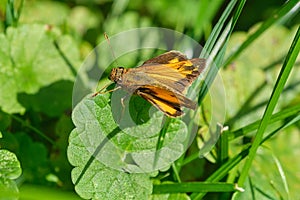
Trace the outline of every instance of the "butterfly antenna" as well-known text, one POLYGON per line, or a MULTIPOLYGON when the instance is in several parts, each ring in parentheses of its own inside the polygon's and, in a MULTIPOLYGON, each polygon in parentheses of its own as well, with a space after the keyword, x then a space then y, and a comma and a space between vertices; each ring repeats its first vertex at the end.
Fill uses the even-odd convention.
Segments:
POLYGON ((113 50, 112 46, 111 46, 109 38, 106 32, 104 32, 104 36, 107 41, 108 44, 112 55, 114 59, 114 61, 117 65, 118 67, 119 65, 117 61, 116 57, 113 50))
MULTIPOLYGON (((104 93, 112 92, 118 89, 120 89, 120 87, 117 87, 111 90, 103 92, 103 90, 104 90, 110 85, 112 84, 110 83, 109 83, 106 85, 98 91, 93 94, 92 97, 94 97, 98 95, 99 94, 106 94, 104 93)), ((118 66, 119 66, 115 55, 112 47, 110 43, 110 41, 108 36, 106 32, 104 32, 104 36, 108 44, 112 55, 114 59, 114 61, 117 65, 118 66)))

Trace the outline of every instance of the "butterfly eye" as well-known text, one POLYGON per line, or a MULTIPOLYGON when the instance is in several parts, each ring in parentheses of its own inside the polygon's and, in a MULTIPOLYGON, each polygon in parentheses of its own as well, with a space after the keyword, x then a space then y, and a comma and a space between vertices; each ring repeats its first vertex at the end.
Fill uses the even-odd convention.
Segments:
POLYGON ((118 67, 116 71, 116 78, 119 82, 120 80, 121 82, 122 76, 125 70, 124 67, 118 67))
POLYGON ((111 81, 115 81, 116 79, 116 70, 117 72, 116 68, 113 68, 109 76, 109 78, 111 81))
POLYGON ((113 68, 110 74, 109 79, 112 81, 116 82, 120 82, 122 78, 123 73, 124 73, 128 70, 122 67, 117 67, 119 68, 113 68))

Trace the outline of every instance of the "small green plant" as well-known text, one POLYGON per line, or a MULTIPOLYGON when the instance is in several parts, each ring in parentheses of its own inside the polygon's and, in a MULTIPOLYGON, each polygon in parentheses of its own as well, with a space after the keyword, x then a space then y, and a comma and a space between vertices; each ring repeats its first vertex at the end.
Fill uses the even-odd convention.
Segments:
MULTIPOLYGON (((300 164, 298 160, 299 144, 300 82, 299 53, 300 49, 299 12, 298 0, 291 0, 282 5, 268 2, 268 10, 254 23, 248 21, 245 29, 241 30, 243 22, 258 17, 251 10, 250 2, 233 0, 225 5, 223 1, 121 1, 103 2, 94 0, 88 1, 39 1, 8 0, 0 2, 0 12, 3 20, 0 27, 0 199, 172 199, 297 199, 300 179, 296 172, 300 164), (104 40, 103 33, 107 31, 116 55, 123 55, 116 61, 126 67, 135 67, 155 55, 159 55, 164 47, 158 36, 148 37, 139 37, 138 45, 145 46, 155 43, 162 48, 157 50, 147 49, 123 53, 128 45, 136 43, 129 37, 114 41, 119 33, 149 27, 165 27, 185 34, 204 46, 200 56, 207 59, 208 67, 205 75, 191 86, 190 95, 199 89, 197 93, 199 108, 195 114, 188 113, 182 118, 167 118, 161 113, 151 107, 149 103, 138 97, 133 96, 117 106, 113 106, 112 102, 118 102, 126 93, 105 93, 92 98, 91 85, 105 85, 111 68, 116 66, 112 62, 111 53, 108 48, 91 50, 104 40), (223 82, 225 101, 211 94, 217 81, 223 82), (211 124, 213 109, 217 110, 224 105, 224 113, 216 112, 225 119, 211 124), (210 96, 214 98, 220 104, 211 104, 210 96), (123 116, 131 116, 130 120, 120 120, 123 116), (94 66, 83 70, 81 65, 94 66)), ((194 53, 200 50, 187 48, 194 53)), ((257 8, 266 5, 262 2, 257 8)), ((188 48, 193 43, 187 43, 188 48)))

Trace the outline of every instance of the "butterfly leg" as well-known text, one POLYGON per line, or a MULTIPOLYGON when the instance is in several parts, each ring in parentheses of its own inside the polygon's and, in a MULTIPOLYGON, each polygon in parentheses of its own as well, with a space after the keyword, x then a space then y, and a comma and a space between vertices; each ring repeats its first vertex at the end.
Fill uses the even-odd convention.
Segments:
POLYGON ((120 101, 122 108, 121 113, 119 117, 118 121, 119 123, 124 115, 125 111, 126 106, 125 108, 125 102, 124 104, 125 100, 129 97, 129 94, 126 94, 125 96, 120 99, 120 101))
POLYGON ((110 84, 109 84, 105 86, 101 89, 93 94, 92 97, 94 97, 98 95, 99 94, 103 94, 115 91, 121 88, 120 86, 117 87, 107 91, 102 92, 103 90, 107 88, 110 84))
POLYGON ((121 98, 122 112, 123 114, 124 112, 124 111, 126 107, 125 108, 125 103, 124 103, 127 98, 130 97, 129 94, 126 94, 125 96, 121 98))
POLYGON ((124 102, 128 97, 128 95, 127 95, 121 98, 121 104, 123 109, 125 109, 125 105, 124 102))

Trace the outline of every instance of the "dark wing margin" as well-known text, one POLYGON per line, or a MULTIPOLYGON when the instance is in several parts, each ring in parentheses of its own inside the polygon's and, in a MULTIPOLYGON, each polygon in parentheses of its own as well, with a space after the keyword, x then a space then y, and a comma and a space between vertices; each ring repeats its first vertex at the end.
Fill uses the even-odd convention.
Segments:
POLYGON ((186 107, 192 109, 196 109, 196 103, 182 95, 168 90, 163 88, 149 85, 145 85, 145 86, 140 87, 136 90, 136 94, 140 96, 145 99, 156 107, 170 117, 177 117, 183 115, 182 107, 186 107))
POLYGON ((187 81, 190 83, 192 83, 201 73, 204 69, 205 68, 206 60, 204 59, 198 58, 194 58, 184 62, 180 62, 178 63, 177 68, 178 72, 186 76, 182 79, 187 81), (178 64, 182 63, 181 65, 178 64))
POLYGON ((183 87, 177 87, 181 93, 182 92, 193 82, 193 81, 197 79, 197 78, 201 73, 204 69, 206 64, 206 59, 194 58, 190 60, 189 61, 193 64, 191 65, 182 65, 181 69, 178 69, 180 72, 185 74, 185 77, 175 82, 176 85, 180 85, 183 87))
POLYGON ((183 54, 181 52, 172 50, 172 51, 167 52, 156 57, 150 59, 144 62, 142 65, 149 64, 167 64, 177 62, 188 60, 188 58, 183 54))

